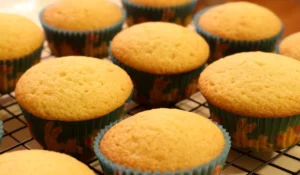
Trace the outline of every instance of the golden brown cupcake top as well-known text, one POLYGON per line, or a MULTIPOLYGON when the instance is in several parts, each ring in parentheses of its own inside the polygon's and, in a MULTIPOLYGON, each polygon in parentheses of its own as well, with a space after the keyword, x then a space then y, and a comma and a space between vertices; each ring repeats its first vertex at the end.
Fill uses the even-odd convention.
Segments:
POLYGON ((221 130, 210 120, 197 114, 176 109, 166 109, 162 108, 142 112, 124 120, 110 128, 100 142, 100 151, 111 161, 120 165, 132 168, 135 170, 139 169, 143 171, 149 170, 153 172, 157 170, 162 172, 189 169, 196 167, 209 162, 221 154, 225 146, 225 138, 221 130))
POLYGON ((226 57, 215 62, 210 65, 201 73, 199 81, 200 91, 209 102, 218 107, 233 113, 246 116, 261 117, 286 117, 300 114, 300 62, 294 59, 284 56, 272 53, 256 52, 245 52, 226 57))
POLYGON ((200 16, 199 21, 199 25, 203 30, 208 32, 212 34, 226 39, 237 40, 247 40, 251 41, 254 40, 267 39, 276 36, 281 30, 282 24, 279 18, 273 12, 266 8, 253 3, 240 1, 242 2, 231 2, 223 4, 213 7, 209 9, 200 16))
POLYGON ((129 97, 132 91, 133 87, 131 80, 125 71, 108 61, 95 58, 76 56, 72 56, 68 57, 63 57, 52 60, 45 61, 34 66, 24 73, 18 82, 16 88, 16 97, 20 105, 29 112, 38 117, 51 120, 70 121, 82 121, 97 118, 107 114, 122 106, 129 97))
POLYGON ((300 32, 298 32, 293 34, 292 34, 287 37, 281 42, 279 46, 279 50, 280 54, 288 56, 295 59, 300 60, 300 32))
POLYGON ((114 4, 106 0, 62 0, 46 8, 42 16, 45 23, 53 27, 60 29, 75 31, 97 30, 105 28, 115 24, 122 19, 122 11, 114 4))
POLYGON ((9 60, 18 59, 32 53, 40 47, 42 46, 44 38, 42 30, 32 21, 22 16, 16 14, 12 14, 0 13, 0 35, 1 33, 0 42, 0 60, 9 60))
POLYGON ((115 36, 116 37, 112 40, 111 51, 113 55, 117 60, 126 65, 135 69, 146 72, 156 74, 178 74, 194 70, 204 64, 208 58, 209 54, 209 47, 205 40, 195 32, 176 24, 161 22, 149 22, 145 23, 139 24, 124 30, 115 36))
POLYGON ((129 2, 133 2, 133 3, 145 6, 152 7, 164 7, 175 6, 179 6, 190 2, 193 0, 128 0, 129 2))
POLYGON ((95 175, 95 173, 84 164, 72 157, 68 155, 60 153, 50 151, 40 150, 20 150, 22 151, 17 151, 6 153, 0 155, 0 169, 1 175, 20 175, 18 174, 27 175, 60 175, 58 174, 67 175, 95 175))

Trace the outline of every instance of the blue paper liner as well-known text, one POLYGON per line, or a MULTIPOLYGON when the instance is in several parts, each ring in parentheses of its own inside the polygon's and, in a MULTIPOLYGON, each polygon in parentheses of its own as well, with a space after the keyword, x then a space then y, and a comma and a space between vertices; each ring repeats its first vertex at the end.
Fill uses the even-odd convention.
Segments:
POLYGON ((209 7, 199 11, 194 17, 193 21, 196 28, 197 33, 204 37, 205 39, 208 43, 210 47, 210 56, 208 60, 209 64, 217 60, 226 56, 231 55, 236 53, 252 51, 256 51, 273 52, 275 48, 277 41, 281 38, 284 31, 284 26, 282 23, 282 28, 278 34, 270 38, 259 40, 254 41, 240 40, 232 40, 223 38, 212 34, 202 29, 199 24, 199 19, 202 14, 203 14, 212 7, 209 7))
POLYGON ((127 22, 128 26, 132 26, 132 25, 144 22, 155 21, 160 21, 176 23, 181 25, 186 26, 191 22, 194 8, 195 8, 197 1, 198 0, 191 0, 191 2, 186 3, 182 5, 165 7, 151 7, 138 4, 131 2, 128 0, 122 0, 122 3, 127 12, 127 22))
POLYGON ((103 155, 99 147, 101 140, 107 131, 116 124, 121 121, 117 121, 113 123, 112 123, 101 130, 95 139, 94 144, 94 149, 95 153, 104 172, 104 174, 109 175, 153 175, 151 174, 160 175, 184 175, 188 174, 199 175, 216 175, 220 174, 220 172, 227 158, 230 149, 231 143, 229 134, 226 131, 222 126, 215 124, 219 127, 223 134, 225 138, 225 145, 223 150, 220 155, 219 155, 208 163, 195 167, 191 169, 186 169, 182 171, 178 170, 177 170, 173 172, 168 171, 164 172, 157 171, 153 172, 149 171, 143 172, 140 170, 135 170, 129 167, 126 167, 122 165, 112 162, 103 155))
POLYGON ((300 115, 285 117, 273 118, 269 118, 250 116, 245 116, 232 113, 214 105, 209 103, 210 114, 213 121, 217 122, 225 128, 229 133, 231 137, 232 141, 232 145, 238 148, 242 149, 246 149, 258 152, 270 152, 279 150, 287 148, 296 144, 300 141, 300 115))
POLYGON ((40 47, 35 50, 31 53, 24 56, 20 58, 8 60, 0 60, 0 93, 4 94, 7 93, 14 91, 16 84, 18 80, 25 71, 35 64, 39 62, 41 58, 41 53, 43 48, 42 44, 40 47))
POLYGON ((0 121, 0 143, 1 145, 2 138, 4 134, 3 123, 4 122, 0 121))
POLYGON ((70 155, 84 162, 91 160, 95 155, 93 149, 93 141, 99 130, 103 128, 107 125, 124 117, 124 108, 126 103, 131 100, 131 94, 124 104, 118 108, 108 114, 94 119, 83 121, 71 121, 47 120, 34 115, 30 113, 21 106, 20 107, 27 122, 27 125, 33 137, 44 149, 49 150, 65 153, 70 155))
POLYGON ((122 18, 116 23, 106 28, 101 29, 97 30, 77 31, 65 30, 54 27, 48 24, 43 20, 43 16, 44 12, 47 8, 47 7, 40 12, 39 17, 40 21, 45 32, 48 43, 52 54, 58 57, 65 56, 75 55, 79 55, 100 58, 106 57, 108 55, 107 48, 109 43, 115 35, 121 31, 126 18, 126 12, 122 9, 118 7, 122 13, 122 18))
POLYGON ((198 91, 198 80, 200 73, 205 69, 205 63, 198 68, 188 72, 179 74, 171 75, 161 75, 153 74, 137 70, 126 65, 118 61, 112 54, 109 49, 110 56, 109 57, 112 61, 112 62, 125 70, 131 78, 134 84, 135 88, 132 99, 138 103, 143 105, 147 108, 166 107, 171 106, 182 100, 187 98, 198 91))

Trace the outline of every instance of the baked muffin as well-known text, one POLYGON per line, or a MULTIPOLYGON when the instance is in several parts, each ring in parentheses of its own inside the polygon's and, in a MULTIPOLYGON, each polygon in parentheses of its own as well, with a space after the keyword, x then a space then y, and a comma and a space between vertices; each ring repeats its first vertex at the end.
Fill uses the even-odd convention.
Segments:
POLYGON ((1 145, 1 141, 4 133, 3 127, 3 123, 4 122, 0 121, 0 143, 1 145))
POLYGON ((109 126, 102 130, 95 140, 94 147, 97 157, 105 173, 114 172, 120 174, 140 174, 144 173, 151 174, 164 174, 168 172, 168 174, 203 174, 201 175, 219 174, 228 154, 230 146, 230 139, 227 132, 220 126, 217 125, 210 120, 197 114, 176 109, 167 109, 161 108, 142 112, 137 114, 118 123, 109 126))
POLYGON ((200 73, 203 69, 209 54, 209 49, 208 45, 203 38, 196 33, 188 29, 178 25, 170 23, 158 22, 149 22, 136 25, 124 30, 117 35, 112 41, 110 50, 111 50, 110 56, 114 63, 126 70, 133 80, 135 87, 133 98, 135 101, 148 107, 155 107, 168 106, 188 97, 197 91, 197 80, 200 73))
POLYGON ((287 37, 280 43, 277 51, 278 53, 283 55, 288 56, 295 59, 300 60, 300 32, 298 32, 293 34, 292 34, 287 37))
POLYGON ((28 123, 28 126, 34 138, 46 149, 60 152, 64 152, 84 161, 88 160, 94 156, 92 145, 94 137, 99 130, 109 123, 122 117, 123 113, 124 104, 130 97, 133 87, 130 77, 122 69, 108 61, 99 59, 80 56, 70 56, 43 62, 29 69, 18 81, 15 93, 18 102, 28 123))
POLYGON ((32 21, 22 16, 16 14, 12 14, 0 13, 0 31, 1 35, 0 42, 0 94, 8 93, 14 91, 16 83, 22 74, 30 67, 40 61, 40 57, 42 49, 44 39, 42 30, 32 21))
POLYGON ((42 150, 20 150, 22 151, 17 151, 6 153, 0 155, 0 169, 1 175, 16 175, 20 174, 25 175, 52 175, 56 174, 73 175, 95 175, 95 173, 86 165, 71 157, 67 155, 55 152, 42 150))
POLYGON ((160 21, 176 23, 181 25, 186 26, 191 22, 193 10, 195 7, 197 0, 140 0, 122 0, 122 3, 127 12, 127 24, 130 26, 144 22, 155 21, 160 21))
POLYGON ((266 8, 253 3, 240 1, 242 2, 232 2, 219 5, 204 9, 195 15, 194 20, 197 32, 204 37, 209 44, 211 50, 209 62, 210 63, 222 57, 236 53, 247 51, 260 51, 271 52, 274 50, 277 40, 282 36, 283 30, 283 25, 279 18, 273 12, 266 8))
POLYGON ((300 62, 291 58, 271 53, 255 52, 245 52, 226 57, 217 61, 206 68, 200 76, 199 83, 200 91, 207 100, 209 104, 211 118, 223 126, 231 135, 233 145, 239 148, 244 148, 259 151, 270 151, 283 149, 300 142, 300 62))
POLYGON ((120 32, 124 23, 126 14, 123 10, 110 2, 106 0, 79 0, 75 1, 71 0, 61 0, 43 9, 40 14, 40 21, 45 31, 49 46, 53 55, 58 56, 81 55, 101 58, 107 56, 107 46, 116 33, 120 32))

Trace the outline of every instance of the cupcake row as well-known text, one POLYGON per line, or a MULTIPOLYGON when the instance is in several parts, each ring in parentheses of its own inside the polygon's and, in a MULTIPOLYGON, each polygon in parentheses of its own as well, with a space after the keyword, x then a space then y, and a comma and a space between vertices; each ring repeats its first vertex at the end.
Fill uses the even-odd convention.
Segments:
MULTIPOLYGON (((185 6, 194 7, 195 0, 166 1, 166 0, 155 1, 141 0, 122 0, 124 10, 106 0, 96 0, 78 1, 62 0, 46 7, 40 12, 40 21, 44 30, 52 55, 57 56, 63 56, 80 55, 101 58, 108 56, 109 52, 108 46, 116 34, 120 32, 126 19, 146 16, 146 20, 137 20, 133 24, 149 21, 164 21, 177 23, 172 19, 165 20, 160 18, 150 19, 161 12, 158 11, 169 11, 176 16, 189 16, 186 23, 190 23, 192 14, 191 10, 187 10, 185 6), (187 15, 183 15, 183 12, 176 13, 177 9, 185 9, 182 11, 187 11, 187 15), (140 10, 131 10, 136 8, 140 10)), ((247 51, 254 51, 258 50, 268 52, 273 52, 276 43, 283 33, 284 28, 282 23, 278 17, 268 9, 252 3, 246 2, 232 2, 206 8, 197 13, 194 17, 194 23, 197 31, 210 46, 208 64, 222 57, 236 53, 247 51)), ((1 40, 0 67, 1 65, 0 94, 12 92, 15 88, 15 84, 22 74, 31 66, 39 62, 44 40, 43 33, 34 23, 23 17, 17 15, 0 13, 2 27, 0 32, 4 34, 1 40)), ((205 46, 202 50, 206 50, 205 46)), ((183 70, 186 72, 191 70, 183 70)))
MULTIPOLYGON (((129 75, 121 68, 106 60, 88 57, 72 56, 59 58, 42 62, 30 68, 18 81, 15 93, 33 137, 46 149, 67 153, 83 161, 88 161, 96 154, 105 174, 182 174, 186 173, 201 174, 219 174, 229 152, 231 144, 238 148, 244 148, 259 151, 271 151, 283 149, 298 143, 300 139, 299 130, 300 121, 299 112, 299 103, 295 103, 300 99, 299 87, 300 62, 294 59, 272 53, 258 52, 245 52, 223 58, 216 61, 203 70, 197 83, 201 92, 208 101, 212 120, 220 125, 196 114, 174 109, 158 109, 142 112, 123 120, 125 104, 130 100, 133 89, 133 84, 129 75)), ((150 24, 146 23, 141 26, 150 24)))
MULTIPOLYGON (((253 4, 243 2, 223 4, 207 10, 201 17, 195 16, 196 26, 206 27, 207 33, 201 36, 190 30, 176 24, 161 22, 148 22, 132 26, 114 36, 107 51, 112 62, 95 58, 79 56, 62 57, 37 64, 25 72, 16 74, 20 77, 15 90, 17 100, 28 123, 32 135, 45 149, 67 153, 83 161, 89 160, 96 154, 103 169, 106 174, 219 174, 225 161, 231 144, 238 148, 244 148, 259 151, 272 151, 286 148, 299 142, 300 138, 299 84, 300 62, 292 58, 264 52, 245 52, 222 58, 227 55, 248 50, 251 46, 242 37, 248 37, 257 50, 272 51, 276 44, 268 41, 270 50, 261 50, 259 46, 267 47, 262 40, 263 36, 279 35, 282 30, 282 23, 271 25, 272 29, 253 32, 254 26, 260 26, 266 23, 259 21, 261 13, 265 18, 270 14, 270 21, 277 21, 270 11, 253 4), (208 101, 212 120, 220 125, 214 123, 196 114, 173 109, 159 109, 146 111, 124 120, 125 106, 132 99, 147 107, 160 107, 172 105, 196 92, 198 88, 208 101), (228 13, 228 9, 237 13, 236 20, 220 19, 228 13), (235 32, 230 28, 222 30, 230 21, 240 25, 235 32), (254 12, 250 17, 243 13, 248 9, 254 12), (220 35, 210 40, 206 37, 210 35, 220 35), (205 64, 210 58, 212 64, 205 68, 205 64), (219 39, 231 36, 231 41, 219 39), (212 20, 208 24, 205 14, 212 20), (263 42, 256 46, 255 40, 263 42), (215 52, 214 46, 222 49, 215 52), (232 46, 231 52, 226 50, 232 46), (223 21, 222 25, 217 23, 223 21), (213 55, 217 58, 211 59, 213 55)), ((58 7, 51 10, 58 11, 57 15, 53 15, 50 20, 64 16, 58 7)), ((7 70, 20 66, 18 62, 12 67, 2 66, 7 70)), ((19 52, 31 49, 27 43, 19 52)), ((284 42, 277 49, 283 54, 284 42)), ((26 36, 28 41, 35 43, 36 39, 26 36)), ((83 23, 74 22, 78 28, 83 27, 83 23)), ((7 44, 15 40, 7 40, 7 44)), ((70 22, 64 21, 64 26, 70 22)), ((42 152, 35 155, 46 154, 42 152)))
MULTIPOLYGON (((139 175, 146 174, 178 174, 182 175, 187 173, 191 174, 204 175, 212 174, 215 175, 219 174, 226 159, 230 148, 230 138, 227 132, 220 126, 215 124, 208 119, 200 116, 194 113, 173 109, 160 108, 139 113, 127 119, 114 122, 104 128, 98 135, 94 143, 94 150, 105 174, 113 175, 118 174, 135 174, 139 175)), ((20 173, 34 175, 42 174, 51 175, 59 172, 65 175, 95 175, 87 166, 70 156, 60 153, 43 150, 21 150, 0 155, 0 170, 3 175, 11 175, 20 173)))

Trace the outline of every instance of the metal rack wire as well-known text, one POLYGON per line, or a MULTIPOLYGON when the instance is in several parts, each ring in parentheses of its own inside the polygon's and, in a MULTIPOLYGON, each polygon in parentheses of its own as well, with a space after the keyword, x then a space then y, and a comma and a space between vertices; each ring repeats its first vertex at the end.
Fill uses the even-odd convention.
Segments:
MULTIPOLYGON (((285 150, 269 153, 258 154, 250 151, 245 151, 235 148, 231 148, 228 159, 223 171, 224 174, 232 174, 230 170, 240 171, 240 174, 249 174, 253 175, 258 174, 266 174, 267 171, 261 171, 265 169, 275 169, 279 174, 300 175, 300 142, 298 144, 285 150), (299 167, 286 167, 280 163, 285 160, 293 161, 297 166, 299 163, 299 167), (277 161, 281 159, 284 160, 277 161)), ((0 154, 11 151, 22 149, 33 149, 40 148, 35 140, 30 135, 26 125, 26 122, 18 106, 18 105, 13 92, 9 94, 0 94, 0 120, 3 120, 5 133, 0 148, 0 154)), ((180 109, 192 112, 198 113, 204 116, 209 117, 207 102, 199 92, 189 98, 181 102, 177 103, 174 107, 180 109)), ((128 116, 134 115, 136 113, 144 110, 143 107, 133 102, 131 102, 128 109, 128 116)), ((102 174, 97 160, 95 158, 86 163, 86 164, 98 174, 102 174)), ((46 45, 42 55, 42 60, 51 58, 49 49, 46 45)))

